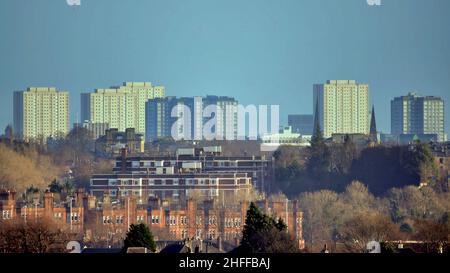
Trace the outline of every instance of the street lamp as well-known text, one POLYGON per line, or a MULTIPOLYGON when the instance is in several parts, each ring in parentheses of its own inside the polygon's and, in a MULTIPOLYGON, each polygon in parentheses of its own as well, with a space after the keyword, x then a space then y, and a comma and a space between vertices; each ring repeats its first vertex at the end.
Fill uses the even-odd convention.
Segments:
POLYGON ((37 207, 39 203, 39 199, 35 198, 34 199, 35 213, 35 222, 37 222, 37 207))
POLYGON ((25 209, 24 220, 26 225, 27 223, 27 205, 23 206, 23 208, 25 209))
POLYGON ((130 228, 130 198, 128 195, 127 201, 128 205, 127 206, 127 219, 128 231, 130 228))
POLYGON ((70 227, 70 231, 72 231, 72 207, 73 197, 69 196, 67 197, 67 201, 69 204, 69 217, 70 227))
MULTIPOLYGON (((289 200, 290 199, 286 198, 286 227, 288 227, 288 221, 289 221, 288 217, 289 219, 288 210, 288 206, 289 200)), ((286 229, 289 230, 288 228, 286 229)))

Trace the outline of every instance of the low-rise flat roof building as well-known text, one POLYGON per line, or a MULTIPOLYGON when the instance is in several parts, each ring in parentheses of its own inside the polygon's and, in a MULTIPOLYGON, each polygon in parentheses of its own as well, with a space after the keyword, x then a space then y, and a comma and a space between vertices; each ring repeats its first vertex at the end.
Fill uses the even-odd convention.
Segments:
POLYGON ((97 139, 95 145, 95 149, 96 153, 106 155, 112 156, 120 154, 122 149, 126 149, 130 154, 138 154, 144 152, 144 146, 145 142, 142 134, 137 134, 133 128, 129 128, 124 131, 126 132, 119 132, 118 129, 113 128, 106 130, 104 135, 97 139))

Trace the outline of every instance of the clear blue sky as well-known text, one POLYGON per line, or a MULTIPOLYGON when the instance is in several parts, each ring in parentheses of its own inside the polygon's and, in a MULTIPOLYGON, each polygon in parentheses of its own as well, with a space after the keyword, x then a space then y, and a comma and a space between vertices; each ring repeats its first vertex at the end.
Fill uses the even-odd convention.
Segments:
POLYGON ((442 96, 447 103, 446 112, 446 129, 450 126, 450 0, 382 0, 382 7, 367 6, 366 0, 120 0, 81 0, 81 7, 71 7, 63 0, 0 0, 0 129, 12 122, 12 95, 14 90, 21 90, 29 86, 52 86, 71 91, 71 116, 73 122, 79 109, 79 93, 119 84, 124 81, 148 81, 166 86, 167 95, 186 96, 212 94, 234 96, 243 104, 279 104, 283 123, 287 120, 286 115, 292 113, 312 113, 312 85, 330 79, 351 79, 370 84, 372 101, 376 107, 379 128, 386 132, 390 131, 390 98, 415 90, 425 95, 442 96))

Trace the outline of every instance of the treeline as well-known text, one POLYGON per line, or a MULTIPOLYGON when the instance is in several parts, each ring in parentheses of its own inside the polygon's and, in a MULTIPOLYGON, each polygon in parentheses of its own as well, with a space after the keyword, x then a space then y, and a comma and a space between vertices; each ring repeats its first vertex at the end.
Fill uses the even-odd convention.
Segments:
POLYGON ((21 149, 16 149, 0 143, 0 187, 15 189, 19 192, 22 192, 31 187, 46 187, 49 183, 51 181, 57 178, 60 171, 50 156, 41 154, 38 150, 32 147, 21 147, 21 149))
MULTIPOLYGON (((368 252, 368 242, 376 241, 381 243, 383 252, 397 252, 397 241, 416 241, 421 242, 414 251, 433 253, 450 253, 450 192, 437 192, 431 187, 408 186, 401 188, 393 188, 389 190, 382 196, 378 197, 370 193, 367 187, 358 181, 354 181, 347 186, 343 192, 339 193, 328 190, 324 190, 303 193, 295 197, 299 202, 299 207, 303 214, 302 227, 303 238, 307 247, 300 252, 350 252, 355 253, 368 252)), ((252 203, 247 213, 241 245, 232 252, 241 253, 278 253, 299 252, 298 246, 292 239, 292 234, 288 234, 285 225, 281 219, 276 219, 264 214, 252 203)), ((281 193, 267 197, 273 200, 286 200, 286 196, 281 193)))
POLYGON ((445 192, 437 192, 430 187, 421 187, 409 186, 402 188, 394 188, 390 190, 382 197, 377 197, 370 193, 367 187, 359 182, 352 182, 341 194, 328 190, 324 190, 308 193, 303 193, 298 197, 300 206, 303 213, 303 234, 309 250, 316 252, 321 250, 326 243, 334 251, 363 252, 370 241, 415 240, 426 242, 426 251, 436 252, 440 246, 446 253, 450 250, 448 245, 450 233, 450 194, 445 192))
POLYGON ((92 174, 97 173, 109 173, 112 171, 113 163, 111 159, 101 157, 95 154, 95 141, 92 136, 92 132, 83 127, 74 127, 65 138, 55 140, 53 144, 49 147, 48 151, 55 159, 55 161, 70 167, 72 174, 74 183, 78 189, 78 187, 87 188, 92 174))
POLYGON ((326 144, 320 131, 313 137, 310 148, 282 147, 275 152, 275 181, 272 188, 276 191, 282 191, 290 196, 294 196, 300 193, 325 189, 341 192, 353 181, 357 180, 367 186, 372 193, 378 196, 384 194, 391 188, 426 183, 432 184, 437 187, 441 187, 432 153, 427 144, 417 143, 412 146, 398 146, 390 147, 382 146, 368 147, 360 151, 348 136, 343 144, 326 144))
POLYGON ((323 250, 325 243, 334 251, 364 252, 368 241, 416 240, 425 242, 426 251, 432 252, 441 251, 449 252, 448 244, 450 233, 450 196, 447 179, 439 178, 433 155, 428 145, 419 142, 408 146, 378 146, 368 147, 361 150, 347 137, 342 144, 326 144, 319 127, 316 129, 309 148, 281 147, 275 153, 275 181, 272 188, 287 195, 291 199, 298 199, 304 217, 303 228, 304 236, 309 251, 317 252, 323 250))
POLYGON ((22 142, 0 143, 0 187, 12 189, 13 188, 20 193, 27 192, 33 193, 45 190, 49 185, 55 181, 62 185, 70 183, 77 187, 87 188, 92 174, 97 173, 108 173, 112 171, 113 162, 109 159, 96 156, 94 152, 94 141, 87 129, 80 127, 76 127, 64 138, 50 140, 47 146, 37 142, 26 143, 22 142))
POLYGON ((67 244, 73 236, 68 232, 63 230, 52 221, 45 218, 44 220, 23 222, 19 220, 8 220, 6 221, 0 220, 0 253, 64 253, 69 251, 65 248, 67 244))

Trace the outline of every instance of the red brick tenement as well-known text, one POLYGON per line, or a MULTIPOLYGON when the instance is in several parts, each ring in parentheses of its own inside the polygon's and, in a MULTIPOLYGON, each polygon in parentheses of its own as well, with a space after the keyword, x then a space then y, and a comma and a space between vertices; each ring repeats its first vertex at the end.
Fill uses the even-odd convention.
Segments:
MULTIPOLYGON (((44 193, 42 205, 19 204, 15 199, 15 192, 3 190, 0 194, 0 211, 3 220, 10 220, 20 218, 26 221, 37 221, 44 218, 52 219, 57 223, 88 239, 98 233, 106 231, 110 235, 121 237, 126 233, 130 224, 143 223, 147 224, 155 235, 157 240, 177 240, 194 239, 209 240, 213 242, 223 241, 235 245, 239 243, 244 225, 247 211, 249 207, 249 201, 244 201, 234 204, 222 204, 215 199, 200 201, 190 199, 183 203, 171 203, 167 200, 162 200, 155 198, 150 198, 146 204, 139 204, 139 200, 132 196, 126 196, 112 200, 106 194, 101 202, 93 196, 87 194, 82 190, 78 190, 71 202, 65 202, 58 205, 54 204, 53 194, 49 192, 44 193)), ((287 224, 289 232, 301 249, 305 246, 302 235, 302 213, 298 207, 297 201, 270 201, 264 200, 255 202, 264 212, 276 218, 281 218, 287 224)))
POLYGON ((16 192, 13 190, 8 190, 2 189, 0 192, 0 220, 6 221, 9 220, 21 219, 25 223, 29 222, 31 223, 46 220, 50 220, 57 225, 66 228, 74 233, 83 233, 84 215, 84 208, 82 203, 82 199, 84 196, 84 191, 80 190, 76 193, 75 197, 70 198, 67 202, 61 202, 56 205, 54 198, 54 194, 48 191, 43 194, 42 200, 37 200, 31 203, 21 202, 16 202, 16 192))

